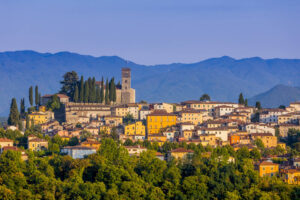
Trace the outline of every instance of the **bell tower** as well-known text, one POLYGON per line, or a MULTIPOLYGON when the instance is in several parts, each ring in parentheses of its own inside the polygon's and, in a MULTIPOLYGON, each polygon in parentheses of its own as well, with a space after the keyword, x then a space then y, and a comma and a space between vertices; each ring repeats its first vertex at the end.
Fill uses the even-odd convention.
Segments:
POLYGON ((135 103, 135 90, 131 88, 131 69, 129 68, 122 68, 122 78, 121 95, 121 102, 122 104, 135 103))
POLYGON ((129 91, 131 87, 131 72, 130 68, 122 68, 122 91, 129 91))

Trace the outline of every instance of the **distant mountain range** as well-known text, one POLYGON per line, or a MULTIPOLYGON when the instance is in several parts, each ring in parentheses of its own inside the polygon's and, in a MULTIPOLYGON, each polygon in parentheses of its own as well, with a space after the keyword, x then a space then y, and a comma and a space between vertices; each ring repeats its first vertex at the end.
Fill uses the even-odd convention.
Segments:
POLYGON ((249 101, 248 101, 250 105, 255 105, 255 101, 260 101, 262 106, 265 107, 277 107, 281 105, 283 105, 288 106, 290 102, 299 101, 300 101, 300 87, 295 87, 283 85, 278 85, 263 93, 257 95, 249 99, 249 101))
MULTIPOLYGON (((0 53, 0 116, 7 116, 10 102, 12 97, 16 97, 19 103, 20 97, 25 97, 28 104, 28 88, 32 85, 38 85, 42 94, 58 92, 60 86, 59 82, 65 72, 73 70, 84 77, 93 76, 99 81, 102 76, 110 78, 114 76, 118 80, 120 80, 122 67, 130 67, 132 70, 132 87, 136 89, 136 94, 137 100, 145 100, 151 102, 159 102, 163 101, 176 102, 192 99, 198 99, 203 93, 207 93, 215 100, 236 102, 238 98, 239 93, 243 91, 244 97, 248 98, 268 90, 276 85, 281 84, 292 86, 300 86, 300 59, 262 59, 258 57, 239 59, 235 59, 226 56, 218 58, 214 58, 191 64, 176 63, 164 65, 157 65, 149 66, 137 64, 133 62, 129 62, 117 56, 108 56, 96 57, 67 52, 61 52, 53 54, 47 53, 40 53, 32 51, 17 51, 13 52, 6 52, 0 53)), ((271 106, 276 105, 266 103, 265 106, 271 106)))

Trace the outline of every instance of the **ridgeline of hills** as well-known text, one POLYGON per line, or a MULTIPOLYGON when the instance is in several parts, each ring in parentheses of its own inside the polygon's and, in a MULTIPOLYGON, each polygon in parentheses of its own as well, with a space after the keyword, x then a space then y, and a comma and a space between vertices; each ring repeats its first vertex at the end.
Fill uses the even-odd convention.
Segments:
POLYGON ((26 97, 26 105, 28 102, 28 88, 32 85, 38 85, 42 94, 58 92, 60 86, 59 82, 65 72, 74 70, 80 75, 84 75, 84 77, 94 76, 99 81, 102 76, 110 78, 114 76, 116 80, 120 80, 122 67, 130 67, 132 70, 132 87, 136 89, 136 93, 137 101, 144 100, 151 102, 177 102, 190 99, 198 99, 203 93, 207 93, 211 96, 213 100, 237 102, 239 92, 243 92, 245 98, 249 98, 251 104, 256 100, 261 100, 264 107, 276 107, 281 104, 287 104, 291 100, 299 100, 299 96, 293 94, 300 88, 290 89, 279 89, 264 93, 260 95, 254 96, 259 93, 265 92, 276 85, 281 84, 292 86, 300 86, 300 59, 262 59, 258 57, 239 59, 235 59, 226 56, 218 58, 214 58, 191 64, 176 63, 165 65, 146 66, 127 61, 117 56, 108 56, 96 57, 67 52, 61 52, 53 54, 49 53, 40 53, 32 51, 16 51, 14 52, 4 52, 0 53, 0 72, 1 76, 0 83, 0 116, 4 116, 8 115, 9 105, 12 97, 16 97, 19 101, 21 97, 26 97), (282 97, 280 100, 276 97, 282 97))
POLYGON ((265 107, 277 107, 280 105, 289 105, 290 102, 299 101, 300 101, 300 87, 294 87, 283 85, 276 85, 276 86, 269 90, 263 93, 253 96, 255 97, 250 98, 248 102, 249 102, 250 105, 254 105, 256 101, 260 101, 262 106, 265 107))

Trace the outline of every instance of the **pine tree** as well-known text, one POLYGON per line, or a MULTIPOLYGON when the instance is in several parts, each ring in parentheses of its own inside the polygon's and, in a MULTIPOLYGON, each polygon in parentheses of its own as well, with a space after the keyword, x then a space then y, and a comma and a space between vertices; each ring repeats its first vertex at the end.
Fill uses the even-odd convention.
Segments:
POLYGON ((106 83, 105 96, 105 104, 108 105, 110 103, 109 98, 109 86, 108 79, 106 79, 106 83))
POLYGON ((25 113, 25 99, 23 98, 21 99, 20 108, 20 116, 23 117, 24 117, 25 113))
POLYGON ((15 98, 13 98, 11 103, 10 112, 8 120, 8 125, 11 125, 18 126, 19 122, 19 116, 20 118, 19 113, 17 103, 15 98))
POLYGON ((88 81, 85 81, 84 86, 84 102, 87 103, 89 102, 89 86, 88 81))
POLYGON ((84 81, 83 76, 81 76, 80 85, 80 91, 78 92, 80 92, 79 96, 80 96, 79 100, 81 101, 79 102, 84 102, 84 81))
POLYGON ((113 91, 112 87, 113 83, 112 85, 113 77, 109 82, 109 100, 112 101, 113 97, 113 91))
POLYGON ((244 105, 245 103, 245 101, 242 93, 240 93, 238 101, 238 103, 244 105))
POLYGON ((100 95, 100 102, 103 103, 104 99, 104 80, 102 75, 101 87, 100 90, 101 88, 100 95))
POLYGON ((39 97, 38 86, 36 86, 35 89, 35 105, 38 106, 39 104, 39 97))
POLYGON ((101 94, 101 91, 99 87, 97 87, 96 90, 96 103, 101 103, 101 96, 100 98, 101 94))
POLYGON ((31 106, 33 106, 33 89, 32 85, 29 89, 29 101, 31 106))
POLYGON ((76 84, 75 89, 75 90, 73 98, 74 102, 78 102, 78 94, 79 96, 78 92, 79 94, 78 87, 76 84))
POLYGON ((29 129, 30 127, 30 120, 28 114, 26 116, 26 129, 29 129))

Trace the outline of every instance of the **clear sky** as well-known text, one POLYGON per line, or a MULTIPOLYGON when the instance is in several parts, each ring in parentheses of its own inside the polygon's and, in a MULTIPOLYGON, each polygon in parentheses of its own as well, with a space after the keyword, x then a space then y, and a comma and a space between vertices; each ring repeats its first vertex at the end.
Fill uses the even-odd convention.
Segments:
POLYGON ((227 55, 236 58, 259 56, 265 58, 300 58, 300 0, 0 0, 0 51, 31 50, 42 52, 48 52, 69 51, 96 56, 109 55, 116 55, 141 64, 151 64, 181 62, 185 63, 199 61, 207 58, 227 55))

